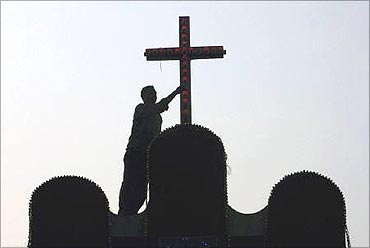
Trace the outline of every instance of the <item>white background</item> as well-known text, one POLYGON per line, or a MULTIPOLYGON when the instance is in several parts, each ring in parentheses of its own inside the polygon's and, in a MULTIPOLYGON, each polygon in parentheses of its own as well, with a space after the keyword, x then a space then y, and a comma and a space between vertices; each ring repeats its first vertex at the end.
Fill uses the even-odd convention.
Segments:
MULTIPOLYGON (((363 2, 193 2, 2 2, 1 7, 1 246, 26 246, 28 236, 28 205, 33 189, 52 177, 62 175, 77 175, 87 177, 101 186, 109 199, 111 212, 118 211, 118 197, 123 171, 122 159, 130 132, 134 108, 140 101, 140 89, 150 83, 157 89, 159 98, 166 96, 179 85, 179 66, 178 61, 148 62, 143 55, 145 48, 168 47, 178 46, 178 16, 190 16, 191 45, 195 46, 222 45, 228 51, 224 59, 200 60, 192 61, 193 122, 210 128, 223 140, 228 156, 228 164, 232 169, 228 179, 229 204, 238 211, 251 214, 266 206, 271 189, 284 175, 303 170, 315 171, 331 178, 342 189, 347 205, 349 230, 353 247, 369 246, 369 2, 363 2)), ((179 123, 179 98, 177 97, 163 116, 162 130, 179 123)))

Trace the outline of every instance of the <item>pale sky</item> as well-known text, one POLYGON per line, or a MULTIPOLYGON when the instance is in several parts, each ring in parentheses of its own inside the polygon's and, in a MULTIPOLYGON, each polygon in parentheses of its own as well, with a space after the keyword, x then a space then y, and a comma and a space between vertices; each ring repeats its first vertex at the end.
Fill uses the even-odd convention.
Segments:
MULTIPOLYGON (((140 89, 146 85, 154 85, 160 97, 164 97, 179 85, 179 65, 177 61, 148 62, 143 55, 145 48, 168 47, 178 46, 178 16, 190 16, 191 46, 221 45, 228 51, 223 59, 192 61, 192 97, 193 123, 208 127, 222 138, 228 157, 228 164, 232 169, 228 179, 229 205, 241 213, 254 213, 266 206, 271 189, 284 175, 303 170, 311 170, 331 178, 341 189, 346 199, 348 224, 353 247, 369 246, 369 2, 340 1, 314 2, 95 2, 7 2, 1 1, 1 246, 26 246, 28 237, 28 205, 33 189, 52 177, 63 175, 83 176, 96 182, 106 192, 112 213, 118 212, 118 196, 123 174, 123 156, 130 133, 134 108, 140 101, 140 89)), ((163 130, 180 122, 178 96, 163 115, 163 130)))

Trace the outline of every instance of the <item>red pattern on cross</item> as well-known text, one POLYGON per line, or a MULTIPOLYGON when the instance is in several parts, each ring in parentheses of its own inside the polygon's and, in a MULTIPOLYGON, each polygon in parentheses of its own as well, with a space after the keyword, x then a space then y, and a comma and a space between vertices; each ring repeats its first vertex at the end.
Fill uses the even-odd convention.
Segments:
POLYGON ((222 58, 226 52, 222 46, 192 47, 190 45, 190 36, 189 17, 180 17, 179 22, 179 47, 170 48, 150 49, 146 49, 144 54, 147 58, 147 60, 180 60, 180 83, 185 89, 181 95, 181 105, 180 103, 181 111, 181 123, 187 123, 191 124, 191 88, 190 65, 190 61, 193 59, 222 58))

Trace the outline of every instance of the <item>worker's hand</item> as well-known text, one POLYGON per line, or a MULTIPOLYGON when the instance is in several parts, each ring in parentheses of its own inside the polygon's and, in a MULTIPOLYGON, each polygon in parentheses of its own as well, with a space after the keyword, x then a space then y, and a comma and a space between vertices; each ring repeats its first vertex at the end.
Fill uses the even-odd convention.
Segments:
POLYGON ((177 87, 176 91, 175 89, 176 94, 180 94, 181 93, 185 90, 186 90, 184 86, 180 85, 181 86, 177 87))

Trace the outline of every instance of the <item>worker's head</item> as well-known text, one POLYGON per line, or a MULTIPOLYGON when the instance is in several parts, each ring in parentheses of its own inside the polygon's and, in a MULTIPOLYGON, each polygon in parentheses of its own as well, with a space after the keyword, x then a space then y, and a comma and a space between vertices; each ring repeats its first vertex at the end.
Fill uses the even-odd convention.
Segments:
POLYGON ((150 85, 142 88, 141 93, 141 98, 143 99, 144 103, 155 103, 157 99, 157 95, 156 91, 152 85, 150 85))

